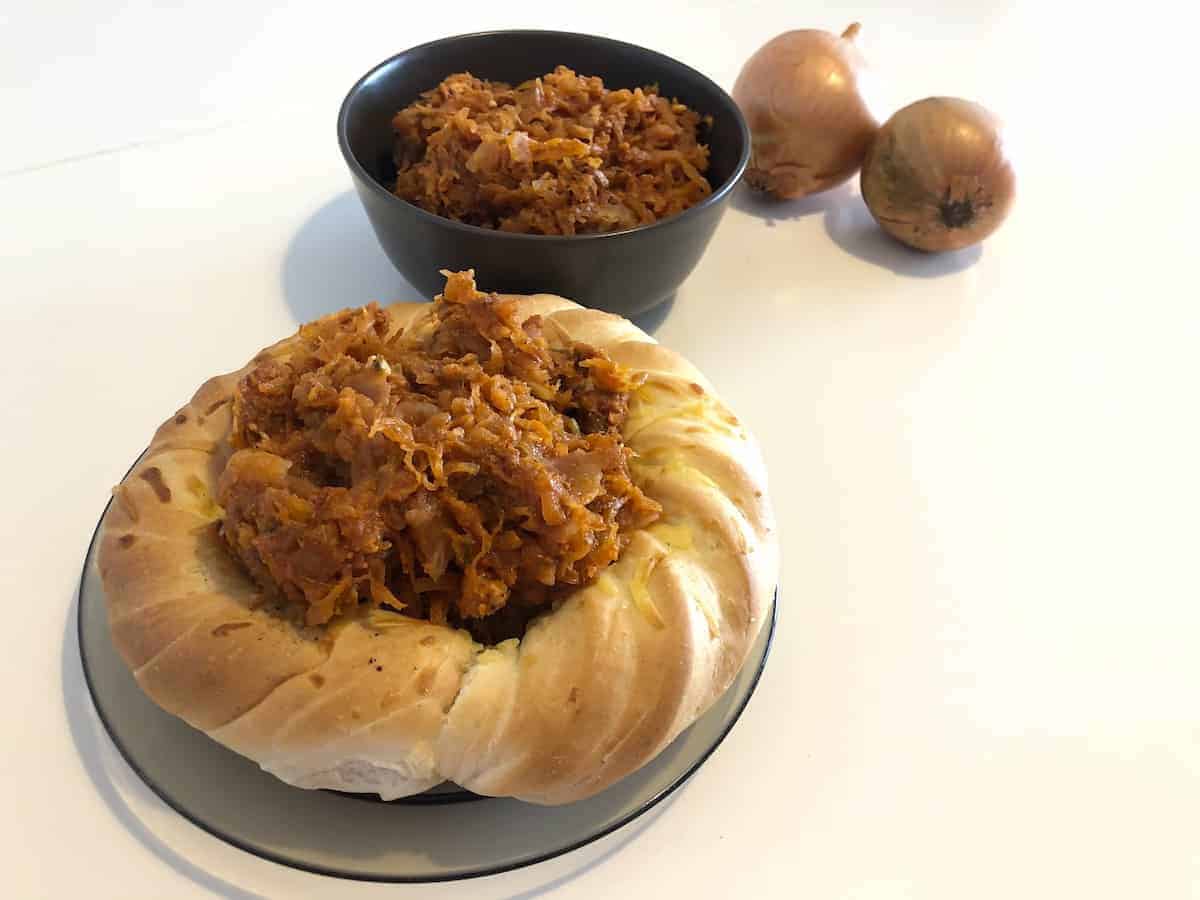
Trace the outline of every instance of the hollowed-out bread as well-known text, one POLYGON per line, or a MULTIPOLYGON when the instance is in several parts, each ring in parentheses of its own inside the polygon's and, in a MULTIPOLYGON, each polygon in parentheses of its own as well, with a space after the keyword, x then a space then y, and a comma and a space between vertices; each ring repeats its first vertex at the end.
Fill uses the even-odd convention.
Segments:
MULTIPOLYGON (((630 466, 636 483, 664 509, 658 522, 633 534, 617 562, 530 625, 522 638, 485 648, 466 633, 387 611, 373 610, 321 627, 303 627, 264 594, 222 544, 215 487, 229 453, 233 390, 243 371, 210 379, 181 410, 160 427, 143 458, 118 487, 101 531, 100 560, 114 643, 142 688, 157 704, 292 785, 378 793, 385 799, 417 793, 447 779, 473 791, 550 805, 590 796, 644 765, 708 708, 734 679, 761 628, 775 586, 778 551, 763 462, 756 443, 693 366, 624 319, 545 294, 520 297, 520 317, 539 314, 551 345, 578 340, 606 350, 614 360, 649 376, 632 398, 622 438, 637 453, 630 466)), ((430 328, 430 304, 396 304, 386 314, 409 329, 430 328)), ((256 359, 288 356, 291 338, 264 350, 256 359)))

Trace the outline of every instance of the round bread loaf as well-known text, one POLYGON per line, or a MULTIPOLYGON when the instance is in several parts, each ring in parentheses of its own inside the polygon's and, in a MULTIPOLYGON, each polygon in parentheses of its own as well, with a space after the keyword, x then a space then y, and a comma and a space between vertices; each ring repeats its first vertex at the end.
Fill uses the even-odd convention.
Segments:
MULTIPOLYGON (((519 297, 519 318, 538 314, 552 346, 584 341, 647 378, 632 398, 622 440, 636 453, 630 468, 639 487, 663 508, 660 520, 632 534, 618 561, 531 623, 523 637, 491 646, 478 645, 467 632, 378 609, 308 628, 280 612, 228 551, 218 533, 217 483, 229 454, 233 391, 244 370, 211 379, 158 431, 144 456, 118 487, 101 531, 100 560, 114 643, 144 691, 159 705, 293 786, 377 793, 385 800, 416 793, 448 780, 477 793, 555 805, 591 796, 647 763, 705 711, 734 679, 762 626, 776 583, 778 550, 762 457, 754 440, 692 365, 622 318, 545 294, 519 297)), ((431 304, 393 304, 385 313, 406 330, 432 328, 431 304)), ((264 350, 254 361, 287 357, 292 338, 264 350)))

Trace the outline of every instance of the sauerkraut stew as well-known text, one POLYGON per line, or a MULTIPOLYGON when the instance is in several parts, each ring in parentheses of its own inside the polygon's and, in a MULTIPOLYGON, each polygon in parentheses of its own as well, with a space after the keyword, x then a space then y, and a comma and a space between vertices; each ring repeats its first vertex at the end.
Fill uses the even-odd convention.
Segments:
POLYGON ((661 510, 632 481, 621 430, 638 377, 585 343, 551 346, 536 315, 518 323, 516 301, 477 291, 471 272, 450 274, 427 325, 404 332, 378 306, 347 310, 303 327, 288 353, 263 359, 240 380, 235 392, 231 456, 218 483, 218 499, 225 511, 220 534, 264 590, 288 600, 311 626, 365 605, 466 629, 485 644, 521 634, 529 620, 568 589, 586 583, 617 558, 631 531, 655 521, 661 510))
POLYGON ((468 224, 510 232, 557 235, 609 232, 649 224, 691 208, 712 193, 706 175, 709 149, 700 141, 700 131, 711 119, 659 94, 655 86, 610 91, 599 78, 582 76, 561 65, 553 72, 515 86, 480 79, 466 73, 453 74, 393 117, 397 173, 394 194, 430 212, 468 224))

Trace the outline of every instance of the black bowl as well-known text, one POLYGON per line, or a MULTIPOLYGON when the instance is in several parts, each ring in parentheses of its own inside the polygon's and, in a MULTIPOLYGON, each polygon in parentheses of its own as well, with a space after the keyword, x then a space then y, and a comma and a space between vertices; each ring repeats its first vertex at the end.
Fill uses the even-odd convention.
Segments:
POLYGON ((338 140, 358 193, 382 247, 399 272, 427 298, 439 292, 444 281, 438 270, 474 269, 481 288, 494 291, 555 293, 591 306, 633 317, 671 296, 700 259, 747 164, 750 150, 749 129, 732 98, 706 76, 667 56, 628 43, 582 34, 516 29, 455 36, 410 48, 375 67, 356 83, 343 102, 338 119, 338 140), (393 195, 386 186, 395 178, 391 121, 394 114, 452 73, 467 71, 480 78, 517 83, 551 71, 558 65, 567 65, 582 74, 600 76, 610 89, 658 83, 661 92, 714 119, 702 139, 710 146, 710 168, 706 173, 714 192, 700 204, 654 224, 612 233, 566 236, 512 234, 459 223, 430 213, 393 195))

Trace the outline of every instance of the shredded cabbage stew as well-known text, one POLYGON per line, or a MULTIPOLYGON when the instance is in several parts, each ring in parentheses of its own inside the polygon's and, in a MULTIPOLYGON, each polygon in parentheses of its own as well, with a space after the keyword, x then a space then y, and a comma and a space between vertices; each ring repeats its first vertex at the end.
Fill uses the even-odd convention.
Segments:
POLYGON ((552 346, 537 315, 518 322, 516 301, 477 291, 471 272, 451 273, 427 325, 405 333, 376 305, 340 312, 303 327, 289 353, 263 359, 241 379, 234 392, 233 450, 218 484, 222 537, 258 583, 315 626, 362 607, 383 607, 418 618, 466 629, 487 644, 521 634, 532 617, 548 608, 566 590, 586 583, 617 558, 631 531, 655 521, 661 509, 630 480, 629 451, 620 438, 631 392, 641 380, 586 343, 552 346))
POLYGON ((698 135, 712 120, 658 93, 656 87, 608 90, 600 78, 582 76, 561 65, 553 72, 514 87, 461 73, 452 75, 394 116, 396 178, 394 194, 428 211, 463 223, 511 232, 557 235, 609 232, 649 224, 683 211, 712 194, 707 178, 708 150, 698 135))

